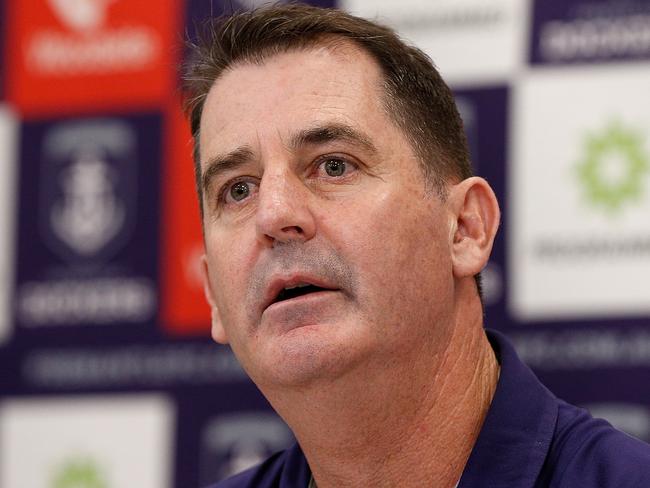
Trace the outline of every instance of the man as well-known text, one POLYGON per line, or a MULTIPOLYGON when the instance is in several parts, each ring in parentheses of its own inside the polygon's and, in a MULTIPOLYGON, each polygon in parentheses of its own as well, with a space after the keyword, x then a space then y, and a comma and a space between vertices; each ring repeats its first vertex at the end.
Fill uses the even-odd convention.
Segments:
POLYGON ((204 262, 206 295, 212 310, 212 338, 230 344, 242 365, 294 433, 299 444, 255 468, 217 485, 224 487, 543 487, 650 486, 650 448, 557 399, 538 382, 501 335, 483 330, 479 274, 488 259, 499 220, 498 203, 486 180, 472 176, 462 125, 449 90, 423 52, 402 43, 391 30, 338 11, 295 5, 269 7, 213 23, 195 50, 185 74, 186 101, 195 140, 196 175, 202 211, 206 252, 204 262))

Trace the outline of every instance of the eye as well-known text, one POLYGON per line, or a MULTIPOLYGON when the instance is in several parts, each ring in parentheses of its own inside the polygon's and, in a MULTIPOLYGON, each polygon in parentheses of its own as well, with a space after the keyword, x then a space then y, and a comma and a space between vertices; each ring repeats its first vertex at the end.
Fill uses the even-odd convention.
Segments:
POLYGON ((235 203, 243 201, 252 195, 256 190, 256 185, 254 182, 243 180, 239 180, 225 186, 222 192, 222 200, 226 203, 235 203))
POLYGON ((332 157, 330 156, 323 159, 319 166, 328 176, 333 177, 339 177, 343 176, 351 170, 355 166, 350 163, 344 159, 339 157, 332 157))
POLYGON ((229 192, 231 198, 236 201, 240 201, 247 197, 250 192, 250 188, 248 183, 240 181, 231 186, 229 192))

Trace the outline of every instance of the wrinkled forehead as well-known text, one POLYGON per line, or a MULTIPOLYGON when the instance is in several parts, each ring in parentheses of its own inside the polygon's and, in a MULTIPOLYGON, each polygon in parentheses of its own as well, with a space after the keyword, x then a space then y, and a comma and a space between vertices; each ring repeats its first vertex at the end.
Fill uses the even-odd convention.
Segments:
POLYGON ((237 62, 221 75, 213 84, 206 99, 201 119, 200 143, 202 160, 214 150, 209 146, 235 143, 234 139, 240 139, 255 127, 255 131, 271 129, 281 132, 290 129, 292 122, 328 119, 344 123, 353 118, 358 123, 372 118, 361 115, 379 111, 385 112, 382 101, 382 76, 378 65, 372 57, 351 41, 337 39, 330 42, 276 53, 263 58, 237 62))
MULTIPOLYGON (((257 68, 282 64, 290 66, 292 61, 302 63, 303 67, 319 68, 327 69, 332 60, 337 61, 341 69, 346 70, 339 73, 342 79, 350 76, 349 68, 353 66, 365 65, 364 76, 373 83, 375 88, 383 88, 384 77, 379 64, 371 54, 361 45, 349 39, 339 36, 328 35, 310 39, 295 45, 284 45, 263 47, 250 54, 240 57, 223 70, 213 83, 206 98, 209 98, 217 86, 222 85, 224 80, 244 80, 257 68), (311 63, 316 60, 322 60, 322 67, 317 63, 311 63), (285 64, 282 60, 288 60, 285 64)), ((267 79, 269 85, 278 79, 267 79)))

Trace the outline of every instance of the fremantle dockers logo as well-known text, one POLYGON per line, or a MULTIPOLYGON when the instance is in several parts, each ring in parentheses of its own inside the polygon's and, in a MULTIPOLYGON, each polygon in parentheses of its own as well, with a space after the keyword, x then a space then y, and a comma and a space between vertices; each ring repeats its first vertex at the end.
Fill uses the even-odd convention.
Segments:
POLYGON ((105 120, 93 121, 59 125, 49 132, 44 140, 42 166, 42 194, 40 214, 41 229, 49 247, 63 257, 74 261, 106 259, 121 247, 128 238, 133 225, 135 182, 137 164, 135 152, 135 136, 132 129, 121 121, 105 120))

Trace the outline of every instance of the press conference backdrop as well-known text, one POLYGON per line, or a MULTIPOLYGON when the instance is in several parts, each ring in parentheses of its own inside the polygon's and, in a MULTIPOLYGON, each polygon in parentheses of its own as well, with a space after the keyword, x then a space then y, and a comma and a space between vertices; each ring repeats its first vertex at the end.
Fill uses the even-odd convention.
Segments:
MULTIPOLYGON (((194 21, 230 8, 247 8, 259 2, 192 0, 0 0, 0 393, 0 487, 5 488, 138 488, 198 487, 243 468, 291 442, 291 434, 244 375, 228 348, 212 344, 198 269, 202 246, 197 202, 194 196, 190 136, 179 108, 176 67, 184 54, 181 38, 194 33, 194 21)), ((510 335, 522 357, 557 395, 588 408, 641 439, 650 440, 650 2, 646 0, 399 0, 341 0, 338 6, 364 16, 379 17, 429 53, 456 93, 477 173, 487 178, 502 202, 503 220, 492 258, 484 272, 487 325, 510 335)))

